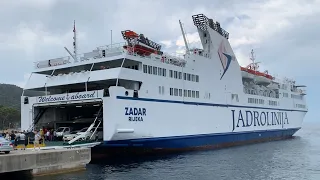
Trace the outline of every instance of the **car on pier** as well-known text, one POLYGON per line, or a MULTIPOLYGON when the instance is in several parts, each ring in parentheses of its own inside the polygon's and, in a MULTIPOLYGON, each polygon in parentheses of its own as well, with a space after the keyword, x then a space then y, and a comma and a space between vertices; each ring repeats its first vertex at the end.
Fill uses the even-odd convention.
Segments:
POLYGON ((4 152, 5 154, 9 154, 10 152, 11 151, 15 150, 13 148, 13 144, 9 141, 5 139, 2 137, 0 137, 0 152, 4 152))

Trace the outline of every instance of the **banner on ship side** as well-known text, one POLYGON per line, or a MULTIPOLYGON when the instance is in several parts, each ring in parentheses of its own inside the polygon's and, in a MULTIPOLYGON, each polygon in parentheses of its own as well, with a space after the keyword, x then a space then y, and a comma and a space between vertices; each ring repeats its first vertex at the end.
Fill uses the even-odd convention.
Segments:
POLYGON ((71 93, 62 94, 43 96, 38 96, 36 102, 39 103, 50 103, 57 102, 70 101, 85 100, 98 98, 103 96, 103 90, 96 90, 94 91, 90 91, 71 93))

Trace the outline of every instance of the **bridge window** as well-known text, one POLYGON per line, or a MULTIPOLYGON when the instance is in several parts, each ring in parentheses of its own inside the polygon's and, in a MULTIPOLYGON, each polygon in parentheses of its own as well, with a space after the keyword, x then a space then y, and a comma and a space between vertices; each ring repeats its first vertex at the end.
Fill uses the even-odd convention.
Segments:
POLYGON ((177 73, 179 72, 175 71, 174 72, 174 78, 177 79, 178 78, 177 75, 178 77, 177 73))
POLYGON ((158 75, 161 76, 163 75, 162 70, 162 68, 158 67, 158 75))
POLYGON ((187 80, 190 81, 191 79, 191 74, 187 74, 187 80))
POLYGON ((262 99, 252 98, 248 98, 248 103, 253 104, 264 104, 264 100, 262 99))
POLYGON ((176 88, 174 88, 174 96, 178 96, 178 89, 176 88))
POLYGON ((186 73, 183 73, 184 80, 186 80, 186 73))
POLYGON ((239 94, 231 94, 231 99, 233 100, 234 99, 238 102, 239 102, 238 95, 239 94))
POLYGON ((169 77, 171 77, 172 79, 173 75, 173 71, 171 70, 169 70, 169 77))
POLYGON ((156 75, 157 75, 157 67, 153 67, 153 74, 156 75))
POLYGON ((143 72, 146 73, 147 73, 147 65, 143 65, 143 72))
POLYGON ((170 94, 172 97, 173 93, 173 88, 170 88, 170 94))
POLYGON ((296 108, 306 108, 306 105, 300 104, 296 104, 296 108))
POLYGON ((179 96, 182 96, 182 89, 179 89, 179 96))
POLYGON ((278 102, 276 101, 269 100, 269 105, 273 106, 277 106, 278 104, 278 102))
POLYGON ((181 79, 182 79, 182 72, 179 72, 178 78, 181 79))
POLYGON ((199 91, 196 91, 196 98, 199 98, 199 91))
POLYGON ((152 74, 152 66, 148 66, 148 74, 152 74))
POLYGON ((164 86, 159 86, 159 94, 164 94, 164 86))
POLYGON ((302 100, 304 98, 300 95, 291 94, 291 98, 302 100))

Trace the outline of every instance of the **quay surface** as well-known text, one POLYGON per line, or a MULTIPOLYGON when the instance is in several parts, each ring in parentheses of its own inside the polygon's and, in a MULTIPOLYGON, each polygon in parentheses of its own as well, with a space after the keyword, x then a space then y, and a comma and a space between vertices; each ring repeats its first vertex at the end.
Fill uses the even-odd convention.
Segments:
POLYGON ((43 175, 56 173, 60 173, 78 170, 85 169, 87 164, 91 161, 91 148, 75 148, 73 149, 60 149, 33 151, 31 149, 10 151, 10 154, 0 154, 0 173, 6 173, 20 171, 31 171, 31 174, 36 175, 43 175))

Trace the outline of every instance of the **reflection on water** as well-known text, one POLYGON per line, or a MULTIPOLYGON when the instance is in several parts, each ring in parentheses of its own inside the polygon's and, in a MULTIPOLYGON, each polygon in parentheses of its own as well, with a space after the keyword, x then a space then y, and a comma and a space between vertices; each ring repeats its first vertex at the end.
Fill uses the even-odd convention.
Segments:
POLYGON ((157 180, 164 179, 168 180, 173 179, 200 179, 198 180, 229 179, 237 180, 244 179, 261 179, 265 180, 274 179, 283 179, 298 180, 311 179, 320 180, 320 125, 311 125, 303 127, 297 134, 296 138, 287 140, 235 147, 212 151, 201 151, 171 155, 147 157, 118 161, 102 160, 97 164, 89 164, 86 171, 78 172, 53 176, 37 177, 33 179, 40 180, 49 180, 53 179, 70 180, 80 180, 93 179, 98 180, 107 179, 118 180, 122 179, 157 180))

